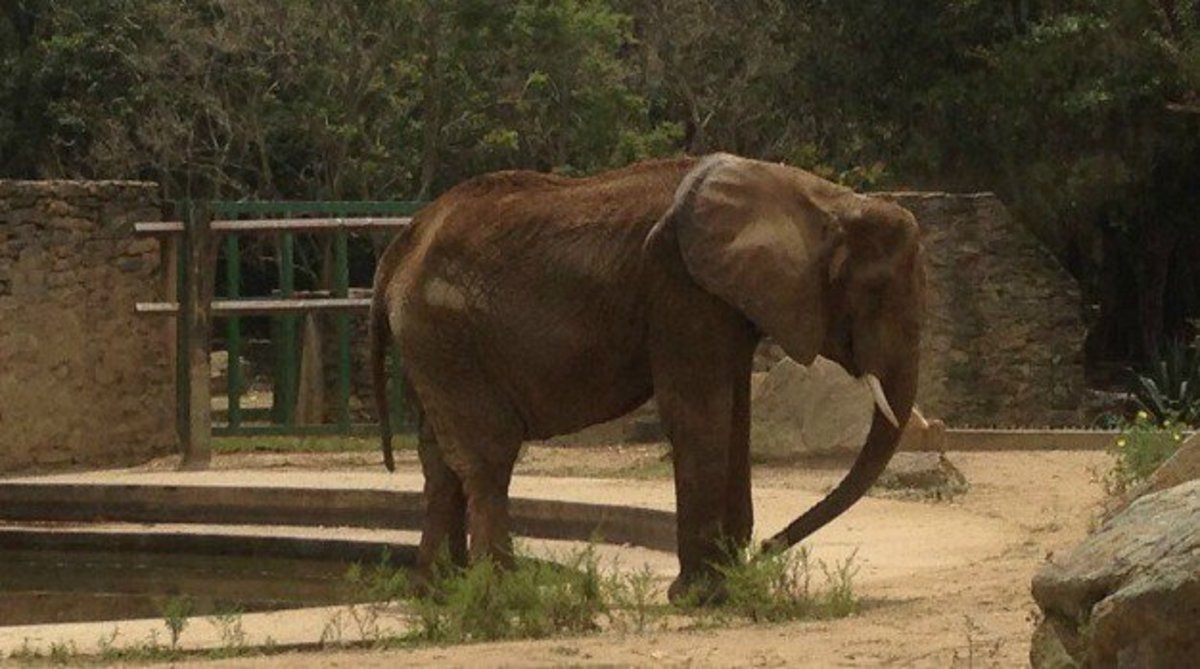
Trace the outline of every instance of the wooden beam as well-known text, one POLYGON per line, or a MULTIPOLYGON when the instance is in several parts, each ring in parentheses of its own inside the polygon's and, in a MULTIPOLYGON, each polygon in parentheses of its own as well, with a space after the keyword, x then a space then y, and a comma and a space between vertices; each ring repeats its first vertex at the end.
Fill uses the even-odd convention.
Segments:
POLYGON ((210 228, 211 221, 210 212, 204 202, 190 208, 189 224, 185 233, 187 256, 187 280, 183 307, 179 310, 180 328, 187 332, 187 346, 182 350, 187 357, 187 421, 180 469, 190 471, 208 469, 211 461, 211 444, 212 436, 210 370, 212 300, 214 291, 213 277, 216 247, 210 228))

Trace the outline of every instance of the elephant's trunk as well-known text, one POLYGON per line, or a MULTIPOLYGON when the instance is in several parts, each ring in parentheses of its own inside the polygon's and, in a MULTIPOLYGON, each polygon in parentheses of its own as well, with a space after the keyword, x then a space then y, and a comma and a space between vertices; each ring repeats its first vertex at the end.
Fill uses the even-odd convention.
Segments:
POLYGON ((897 364, 893 371, 880 379, 882 390, 898 421, 893 423, 877 401, 869 434, 863 447, 848 473, 829 494, 773 537, 765 542, 762 548, 764 552, 786 550, 836 518, 858 501, 876 481, 889 463, 899 443, 902 431, 909 418, 914 400, 917 382, 917 357, 915 353, 910 358, 897 364))

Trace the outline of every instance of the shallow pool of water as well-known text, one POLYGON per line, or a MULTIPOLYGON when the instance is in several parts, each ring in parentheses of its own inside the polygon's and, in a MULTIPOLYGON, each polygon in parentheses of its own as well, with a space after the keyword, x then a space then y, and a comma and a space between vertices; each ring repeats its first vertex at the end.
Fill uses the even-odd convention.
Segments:
POLYGON ((186 598, 192 605, 192 615, 203 616, 237 611, 247 612, 337 604, 361 599, 345 577, 349 564, 339 560, 125 552, 1 549, 0 554, 0 626, 32 624, 162 617, 172 598, 186 598))

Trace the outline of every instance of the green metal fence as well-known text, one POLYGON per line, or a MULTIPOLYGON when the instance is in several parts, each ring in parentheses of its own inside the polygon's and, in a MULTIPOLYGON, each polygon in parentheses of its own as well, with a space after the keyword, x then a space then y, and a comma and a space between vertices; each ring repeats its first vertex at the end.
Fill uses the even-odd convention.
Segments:
MULTIPOLYGON (((137 224, 136 232, 165 238, 175 270, 174 294, 165 302, 137 304, 139 313, 173 315, 176 319, 177 416, 185 457, 192 445, 206 463, 208 435, 275 434, 279 435, 366 434, 378 432, 377 423, 353 423, 350 408, 352 385, 352 346, 366 346, 366 342, 352 342, 350 315, 369 310, 369 297, 351 297, 351 291, 366 293, 369 287, 350 287, 350 240, 352 234, 394 235, 424 203, 401 201, 369 202, 271 201, 181 202, 177 208, 180 221, 137 224), (296 412, 299 361, 298 332, 303 315, 316 312, 332 313, 336 335, 336 406, 334 422, 314 425, 297 425, 296 412), (274 353, 272 407, 267 411, 242 406, 241 398, 246 382, 240 362, 245 348, 243 317, 271 316, 274 353), (276 238, 277 296, 244 296, 240 239, 247 235, 269 235, 276 238), (299 235, 332 236, 332 266, 324 269, 332 279, 327 295, 299 296, 296 287, 296 244, 299 235), (228 359, 228 406, 226 423, 212 424, 207 369, 212 327, 223 325, 228 359), (226 295, 214 297, 214 274, 219 253, 224 255, 226 295)), ((399 356, 391 355, 393 424, 402 430, 409 427, 399 388, 399 356)))

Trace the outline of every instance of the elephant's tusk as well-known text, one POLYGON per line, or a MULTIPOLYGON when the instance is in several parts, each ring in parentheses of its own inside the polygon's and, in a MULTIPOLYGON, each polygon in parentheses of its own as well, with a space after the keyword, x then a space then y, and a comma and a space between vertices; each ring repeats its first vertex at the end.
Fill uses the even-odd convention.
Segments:
POLYGON ((859 378, 870 389, 875 403, 881 412, 895 427, 899 428, 899 422, 893 411, 883 390, 879 380, 874 374, 868 373, 859 378))

